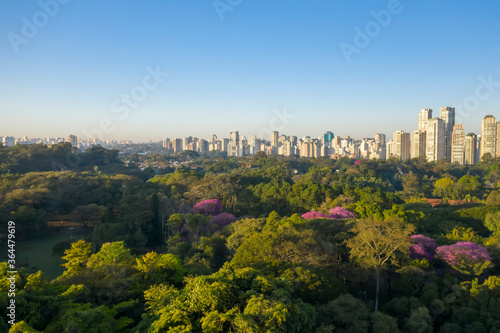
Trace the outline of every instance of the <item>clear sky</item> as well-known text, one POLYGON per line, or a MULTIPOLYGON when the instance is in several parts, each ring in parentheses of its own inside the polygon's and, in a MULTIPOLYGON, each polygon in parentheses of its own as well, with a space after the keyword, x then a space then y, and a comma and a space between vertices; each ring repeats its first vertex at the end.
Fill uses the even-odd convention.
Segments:
POLYGON ((53 6, 56 0, 24 1, 0 1, 0 135, 39 137, 75 135, 83 137, 102 126, 104 138, 143 140, 190 135, 207 138, 212 134, 228 137, 230 131, 239 130, 242 135, 265 134, 275 129, 286 135, 319 136, 329 129, 337 135, 357 138, 372 137, 376 131, 390 135, 396 130, 416 130, 418 113, 421 108, 432 108, 437 117, 440 107, 470 104, 456 121, 463 123, 467 132, 480 132, 480 120, 488 113, 500 118, 500 3, 496 1, 401 1, 263 0, 134 1, 112 0, 60 1, 66 3, 53 6), (380 23, 376 23, 373 13, 381 12, 380 23), (158 71, 156 82, 148 73, 158 71))

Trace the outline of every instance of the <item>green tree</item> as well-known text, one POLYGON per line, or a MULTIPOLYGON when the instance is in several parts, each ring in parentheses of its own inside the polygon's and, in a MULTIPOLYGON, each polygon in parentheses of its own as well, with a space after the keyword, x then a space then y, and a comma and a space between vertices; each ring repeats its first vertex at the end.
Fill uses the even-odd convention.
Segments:
POLYGON ((495 213, 490 213, 486 215, 484 223, 485 227, 489 230, 494 234, 500 234, 500 211, 495 213))
POLYGON ((414 232, 415 228, 412 224, 405 224, 403 220, 399 218, 390 218, 383 220, 379 220, 367 218, 365 219, 357 220, 352 229, 355 236, 347 241, 347 245, 350 249, 351 258, 363 266, 373 270, 375 274, 376 286, 375 307, 375 311, 378 311, 378 306, 380 283, 380 275, 386 264, 390 262, 394 264, 397 264, 401 254, 408 254, 410 244, 410 235, 414 232))
POLYGON ((436 196, 440 197, 444 199, 451 199, 455 197, 455 185, 452 179, 446 177, 438 180, 434 183, 434 188, 433 195, 436 196))
POLYGON ((65 250, 64 255, 62 259, 68 261, 61 265, 66 268, 64 275, 73 275, 78 272, 82 270, 82 269, 88 261, 90 257, 91 251, 91 244, 83 240, 79 240, 79 241, 72 243, 70 249, 65 250))

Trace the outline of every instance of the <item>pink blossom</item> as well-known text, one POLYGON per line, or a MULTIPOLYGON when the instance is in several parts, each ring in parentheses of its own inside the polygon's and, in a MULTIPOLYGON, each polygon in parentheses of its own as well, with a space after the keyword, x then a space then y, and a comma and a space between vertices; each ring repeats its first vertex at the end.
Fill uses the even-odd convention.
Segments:
POLYGON ((194 214, 215 215, 222 212, 223 208, 221 202, 217 199, 210 199, 208 200, 202 201, 197 203, 193 208, 193 210, 194 214))
POLYGON ((426 259, 430 261, 434 259, 435 251, 437 247, 436 241, 429 237, 420 234, 411 236, 411 239, 417 244, 410 246, 410 255, 412 259, 426 259))
POLYGON ((220 213, 220 214, 213 216, 210 222, 214 227, 223 227, 230 224, 236 220, 235 216, 232 214, 224 212, 220 213))
POLYGON ((491 263, 491 258, 486 249, 478 244, 470 242, 459 242, 453 245, 438 247, 436 251, 437 256, 459 272, 470 275, 480 275, 491 263))
POLYGON ((309 211, 311 212, 304 213, 301 217, 305 219, 324 218, 336 219, 338 218, 331 215, 328 215, 321 212, 313 211, 309 211))
POLYGON ((339 207, 335 207, 329 210, 329 214, 330 212, 331 216, 335 216, 335 218, 342 219, 355 218, 355 214, 342 207, 338 206, 339 207))

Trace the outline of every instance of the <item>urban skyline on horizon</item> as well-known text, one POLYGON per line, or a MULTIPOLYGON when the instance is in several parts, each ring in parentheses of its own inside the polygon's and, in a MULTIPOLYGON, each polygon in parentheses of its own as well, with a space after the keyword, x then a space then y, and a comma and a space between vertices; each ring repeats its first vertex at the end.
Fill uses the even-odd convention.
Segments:
MULTIPOLYGON (((271 132, 271 139, 267 140, 253 135, 248 138, 240 135, 239 131, 231 131, 229 138, 213 136, 208 140, 192 136, 167 138, 161 141, 162 147, 176 153, 188 150, 200 153, 219 152, 225 152, 229 156, 239 157, 263 152, 268 155, 274 154, 288 156, 297 155, 303 157, 325 157, 336 158, 347 156, 352 158, 381 159, 396 157, 403 161, 412 158, 424 158, 428 161, 437 161, 446 160, 453 163, 463 164, 475 164, 488 154, 493 158, 500 157, 500 122, 492 115, 486 115, 481 122, 481 134, 465 131, 463 124, 456 122, 456 110, 452 107, 440 107, 438 116, 432 109, 421 109, 417 118, 417 130, 407 132, 400 130, 393 132, 392 138, 384 133, 375 133, 373 137, 365 137, 361 139, 339 136, 328 130, 322 137, 300 137, 282 134, 277 130, 271 132)), ((89 139, 83 139, 71 134, 64 138, 30 139, 26 137, 19 139, 12 137, 0 136, 0 142, 6 146, 37 143, 54 144, 61 142, 70 142, 73 147, 77 147, 82 150, 97 145, 103 145, 107 147, 115 147, 121 144, 132 144, 132 141, 101 140, 97 138, 89 139)))

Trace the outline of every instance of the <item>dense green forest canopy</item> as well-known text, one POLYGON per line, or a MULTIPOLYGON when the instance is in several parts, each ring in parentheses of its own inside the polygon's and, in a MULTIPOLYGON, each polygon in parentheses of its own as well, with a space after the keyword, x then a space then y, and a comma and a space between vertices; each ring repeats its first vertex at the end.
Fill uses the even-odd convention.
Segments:
POLYGON ((406 161, 390 160, 310 159, 259 154, 240 158, 200 155, 180 155, 170 160, 185 162, 162 169, 140 169, 123 163, 118 152, 96 146, 81 153, 65 143, 52 146, 36 145, 0 147, 0 220, 7 231, 7 221, 15 221, 17 242, 51 236, 54 228, 47 224, 51 221, 72 221, 89 231, 86 238, 71 243, 58 244, 55 250, 64 260, 64 273, 51 280, 42 272, 19 268, 17 273, 16 324, 11 327, 7 321, 7 263, 1 263, 0 331, 23 332, 452 332, 500 332, 500 162, 493 159, 471 166, 427 162, 417 159, 406 161))

